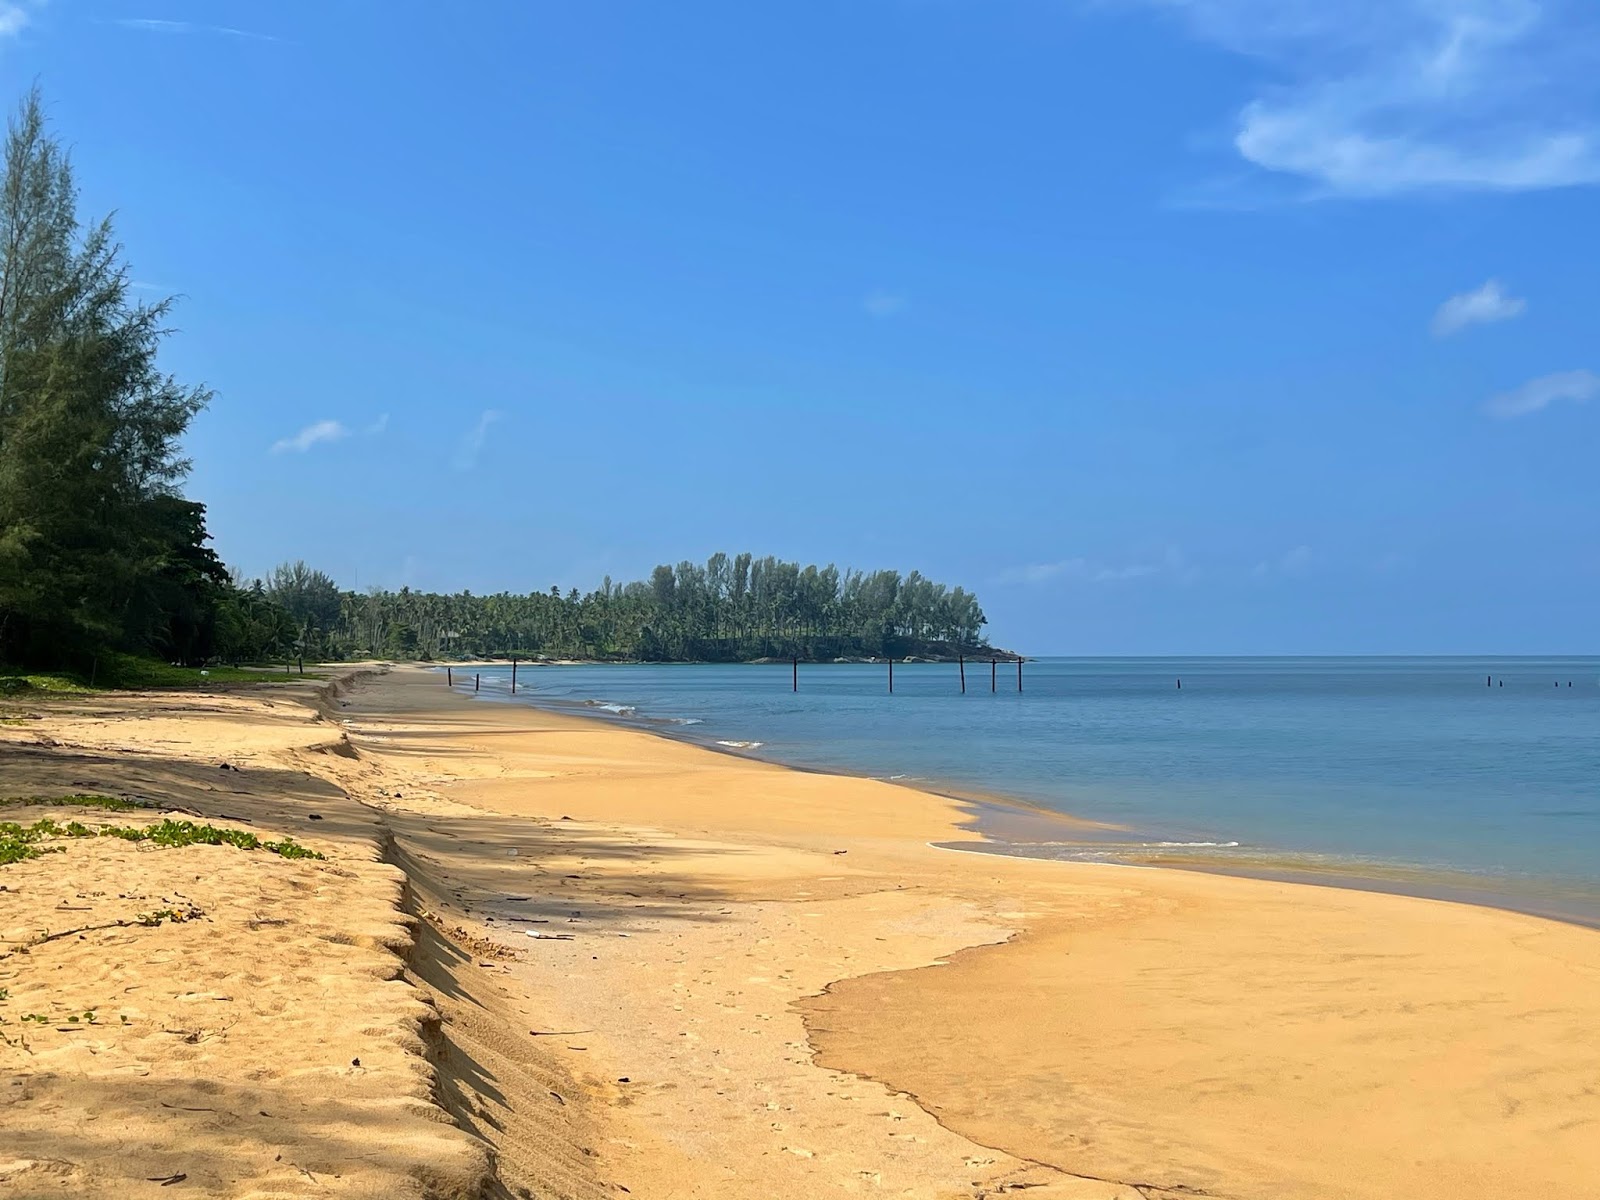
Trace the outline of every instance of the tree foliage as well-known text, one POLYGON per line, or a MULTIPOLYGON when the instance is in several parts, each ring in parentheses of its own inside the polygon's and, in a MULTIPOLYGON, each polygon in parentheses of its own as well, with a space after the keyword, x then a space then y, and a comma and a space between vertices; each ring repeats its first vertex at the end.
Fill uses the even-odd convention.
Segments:
POLYGON ((71 163, 46 128, 38 93, 29 93, 9 127, 0 190, 0 659, 85 665, 99 650, 116 648, 189 656, 200 653, 226 573, 205 544, 204 508, 180 497, 174 489, 187 470, 178 440, 210 395, 204 388, 182 386, 156 366, 170 303, 144 304, 131 300, 126 266, 108 220, 85 226, 78 219, 71 163))
POLYGON ((279 567, 265 587, 266 596, 282 599, 317 654, 336 657, 371 655, 429 658, 509 655, 611 659, 733 661, 769 656, 818 659, 896 654, 937 654, 984 649, 980 634, 987 621, 974 595, 913 573, 848 571, 720 552, 703 565, 690 562, 655 567, 648 580, 618 586, 608 578, 592 592, 473 595, 376 590, 364 595, 332 592, 332 581, 300 563, 279 567))

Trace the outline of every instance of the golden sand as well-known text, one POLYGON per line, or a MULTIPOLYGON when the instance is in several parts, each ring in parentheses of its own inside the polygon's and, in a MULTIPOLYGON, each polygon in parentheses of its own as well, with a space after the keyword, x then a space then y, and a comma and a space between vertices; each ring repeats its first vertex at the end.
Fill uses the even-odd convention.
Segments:
POLYGON ((102 944, 56 940, 0 962, 0 984, 36 1007, 48 995, 114 1012, 116 986, 140 988, 138 1039, 119 1025, 86 1035, 38 1029, 27 1057, 7 1052, 0 1161, 1 1195, 116 1195, 109 1181, 189 1170, 191 1194, 240 1196, 457 1194, 616 1195, 675 1197, 921 1196, 1232 1197, 1600 1197, 1600 933, 1487 909, 1331 888, 952 852, 930 844, 965 837, 960 803, 872 781, 794 772, 595 722, 449 694, 440 675, 407 667, 328 700, 323 720, 255 696, 104 701, 105 720, 70 704, 24 730, 0 729, 1 792, 121 787, 295 837, 330 854, 322 864, 212 846, 152 851, 91 841, 1 872, 0 934, 66 926, 54 907, 94 890, 191 895, 209 922, 122 930, 102 944), (186 1102, 117 1082, 143 1069, 186 1102), (222 789, 213 759, 225 752, 247 768, 222 789), (122 1162, 160 1133, 161 1153, 122 1162))

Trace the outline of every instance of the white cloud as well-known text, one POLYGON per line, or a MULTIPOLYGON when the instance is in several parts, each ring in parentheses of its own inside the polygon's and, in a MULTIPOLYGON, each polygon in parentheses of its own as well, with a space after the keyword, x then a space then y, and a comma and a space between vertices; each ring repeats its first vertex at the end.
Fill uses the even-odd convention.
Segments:
POLYGON ((1431 326, 1436 337, 1448 337, 1474 324, 1485 324, 1508 320, 1521 315, 1526 310, 1526 300, 1506 295, 1497 279, 1491 279, 1475 290, 1452 296, 1438 310, 1431 326))
POLYGON ((1173 546, 1157 561, 1141 561, 1115 565, 1079 557, 1012 568, 1000 573, 996 578, 998 584, 1038 584, 1058 579, 1097 585, 1115 584, 1164 574, 1185 583, 1191 582, 1200 575, 1198 569, 1189 565, 1180 551, 1173 546))
POLYGON ((30 15, 25 5, 0 0, 0 38, 8 38, 17 35, 29 24, 30 15))
POLYGON ((293 436, 279 440, 272 445, 271 452, 275 454, 290 451, 302 453, 320 443, 338 441, 348 436, 349 430, 339 422, 334 420, 322 420, 306 426, 293 436))
POLYGON ((113 22, 125 28, 157 33, 181 35, 190 34, 211 34, 245 39, 276 42, 282 40, 278 36, 237 28, 184 21, 150 18, 120 18, 113 22))
POLYGON ((1373 196, 1424 190, 1526 190, 1600 183, 1600 129, 1593 115, 1595 72, 1585 48, 1600 31, 1600 8, 1585 0, 1118 0, 1178 13, 1198 37, 1260 61, 1272 79, 1238 112, 1232 146, 1249 164, 1310 181, 1318 194, 1373 196))
POLYGON ((1588 370, 1576 370, 1548 375, 1532 380, 1513 390, 1493 397, 1484 405, 1486 413, 1497 418, 1508 419, 1540 412, 1554 403, 1565 402, 1581 404, 1600 396, 1600 376, 1588 370))
POLYGON ((370 436, 375 436, 383 434, 386 430, 389 424, 390 414, 386 412, 382 414, 374 421, 366 427, 363 432, 370 436))
POLYGON ((459 470, 469 470, 475 465, 485 443, 490 427, 504 416, 500 411, 491 409, 482 412, 478 420, 466 433, 459 444, 452 464, 459 470))
POLYGON ((905 296, 880 290, 876 290, 867 294, 862 301, 862 307, 865 312, 873 317, 884 318, 898 314, 906 308, 907 300, 905 296))

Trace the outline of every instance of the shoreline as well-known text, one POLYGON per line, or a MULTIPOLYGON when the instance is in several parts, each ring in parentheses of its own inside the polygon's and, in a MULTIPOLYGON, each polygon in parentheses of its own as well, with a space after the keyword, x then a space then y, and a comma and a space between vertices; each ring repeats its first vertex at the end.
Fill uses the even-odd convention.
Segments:
POLYGON ((1230 861, 1228 856, 1203 853, 1216 844, 1163 842, 1157 832, 1115 854, 1110 835, 1139 833, 1134 827, 1058 810, 1027 798, 958 787, 929 778, 883 778, 841 767, 788 762, 752 752, 766 743, 737 746, 694 734, 683 719, 614 711, 593 700, 542 699, 532 691, 528 696, 468 694, 468 698, 495 704, 523 704, 536 709, 597 721, 732 757, 818 775, 883 782, 918 793, 953 800, 969 807, 972 822, 965 829, 980 839, 974 843, 941 843, 943 847, 967 853, 1033 858, 1053 862, 1091 862, 1183 871, 1263 881, 1333 887, 1461 904, 1558 921, 1589 929, 1600 929, 1600 889, 1576 899, 1553 879, 1530 879, 1525 889, 1494 888, 1490 876, 1464 869, 1399 860, 1357 859, 1275 847, 1235 845, 1250 854, 1250 862, 1230 861), (1037 833, 1038 837, 1018 839, 1001 834, 1005 828, 1037 833), (1161 850, 1192 849, 1201 852, 1181 857, 1161 850), (1078 853, 1080 858, 1047 851, 1062 847, 1078 853))

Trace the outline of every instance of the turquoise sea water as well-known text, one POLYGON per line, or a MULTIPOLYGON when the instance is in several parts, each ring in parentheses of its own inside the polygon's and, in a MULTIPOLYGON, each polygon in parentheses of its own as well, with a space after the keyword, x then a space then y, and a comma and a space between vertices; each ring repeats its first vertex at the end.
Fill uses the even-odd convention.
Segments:
MULTIPOLYGON (((1600 657, 1545 658, 1300 658, 1044 659, 1027 663, 1020 695, 1014 666, 1001 664, 993 693, 988 663, 968 664, 966 695, 960 694, 955 664, 897 664, 894 695, 887 694, 886 665, 802 665, 795 694, 789 664, 523 667, 516 702, 570 706, 796 766, 848 772, 966 793, 995 794, 1122 828, 1082 837, 1041 828, 1014 840, 1013 851, 1065 858, 1185 858, 1215 869, 1311 869, 1401 883, 1399 889, 1449 894, 1593 921, 1600 917, 1600 657)), ((508 701, 509 668, 485 668, 483 698, 508 701)))

